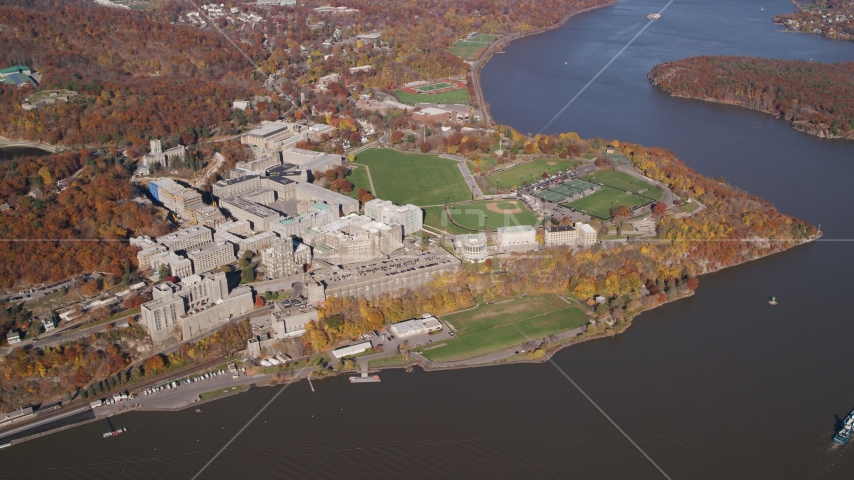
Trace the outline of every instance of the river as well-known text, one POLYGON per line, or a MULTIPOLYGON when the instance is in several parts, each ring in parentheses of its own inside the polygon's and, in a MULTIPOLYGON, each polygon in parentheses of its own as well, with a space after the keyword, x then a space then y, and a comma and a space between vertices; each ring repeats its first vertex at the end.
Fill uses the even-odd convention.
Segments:
MULTIPOLYGON (((642 314, 625 334, 566 348, 553 359, 672 479, 849 479, 854 468, 854 445, 830 446, 836 420, 854 407, 854 362, 850 362, 854 325, 847 302, 854 264, 852 206, 854 202, 854 142, 824 140, 794 131, 782 119, 740 108, 669 97, 649 86, 645 75, 656 63, 701 54, 736 54, 833 61, 854 59, 854 44, 779 32, 769 21, 774 14, 793 10, 789 1, 745 2, 730 0, 690 3, 678 0, 548 129, 671 148, 690 166, 769 199, 784 212, 823 226, 824 240, 702 278, 697 295, 642 314), (776 295, 781 305, 769 307, 767 296, 776 295)), ((198 478, 502 478, 659 479, 664 478, 553 365, 546 363, 430 373, 385 372, 379 384, 350 385, 345 379, 330 379, 290 385, 198 478)), ((3 478, 192 478, 282 387, 259 389, 176 413, 135 412, 112 419, 129 433, 105 440, 106 422, 96 422, 0 450, 3 478)), ((616 6, 580 15, 560 29, 515 42, 485 67, 482 80, 496 120, 535 133, 643 26, 645 15, 660 10, 666 2, 625 1, 616 6)))

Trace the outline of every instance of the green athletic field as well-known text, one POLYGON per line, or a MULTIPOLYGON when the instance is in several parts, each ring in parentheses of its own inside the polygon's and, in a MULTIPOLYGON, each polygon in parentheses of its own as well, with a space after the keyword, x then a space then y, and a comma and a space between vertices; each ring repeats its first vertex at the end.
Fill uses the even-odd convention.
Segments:
POLYGON ((422 351, 422 355, 432 361, 445 362, 466 359, 498 351, 520 345, 530 338, 541 339, 551 334, 570 330, 589 323, 585 314, 576 304, 569 304, 556 295, 543 295, 512 299, 508 301, 497 301, 493 304, 480 305, 470 310, 442 316, 442 321, 453 326, 457 330, 454 338, 440 342, 446 345, 434 349, 432 344, 416 347, 416 351, 422 351))
POLYGON ((431 92, 435 90, 439 90, 453 87, 454 85, 448 83, 442 82, 438 82, 417 87, 413 87, 415 90, 425 92, 431 92))
POLYGON ((520 175, 525 182, 530 182, 540 180, 543 172, 552 174, 560 170, 564 170, 574 167, 577 163, 571 160, 557 159, 537 159, 530 162, 525 163, 489 176, 485 178, 489 185, 494 186, 499 185, 504 188, 512 188, 515 186, 520 186, 520 175))
POLYGON ((606 219, 611 218, 610 209, 616 207, 623 205, 630 209, 634 207, 648 204, 653 201, 648 198, 642 197, 632 194, 626 194, 625 191, 618 190, 607 187, 603 187, 601 190, 577 200, 562 205, 586 212, 601 219, 606 219))
POLYGON ((380 149, 372 148, 357 154, 355 162, 369 166, 372 180, 376 191, 372 194, 378 198, 391 201, 399 205, 410 203, 421 206, 444 204, 447 194, 449 203, 471 199, 471 191, 463 179, 456 162, 433 155, 400 152, 390 149, 380 149))
POLYGON ((399 89, 395 90, 394 94, 401 102, 409 105, 413 105, 417 103, 444 104, 444 103, 461 104, 469 104, 469 98, 468 89, 460 88, 460 89, 434 94, 421 94, 405 92, 399 89))
POLYGON ((523 202, 516 200, 500 200, 498 201, 474 201, 463 204, 450 205, 449 208, 455 222, 464 228, 461 228, 448 220, 447 214, 443 207, 431 207, 426 209, 425 224, 453 234, 471 233, 471 230, 480 231, 486 230, 495 231, 498 227, 524 225, 538 225, 538 216, 526 207, 523 202), (503 210, 513 210, 518 209, 522 212, 504 214, 492 211, 487 208, 487 204, 493 204, 503 210))
POLYGON ((602 184, 620 191, 624 192, 628 191, 655 201, 660 200, 663 194, 659 188, 651 184, 624 173, 607 170, 601 170, 581 178, 591 183, 602 184), (644 193, 638 193, 643 190, 647 190, 644 193))
POLYGON ((478 36, 471 40, 459 40, 452 46, 447 49, 448 52, 459 57, 464 60, 469 61, 477 60, 480 51, 496 39, 500 37, 499 35, 488 35, 484 34, 478 36))

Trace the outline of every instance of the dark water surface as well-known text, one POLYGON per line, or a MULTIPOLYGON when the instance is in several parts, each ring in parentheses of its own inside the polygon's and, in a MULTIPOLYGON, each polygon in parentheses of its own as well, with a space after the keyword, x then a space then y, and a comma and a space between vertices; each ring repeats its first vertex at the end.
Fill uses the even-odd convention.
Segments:
MULTIPOLYGON (((696 296, 641 315, 626 334, 565 349, 554 360, 674 479, 834 479, 854 476, 854 445, 831 447, 835 421, 854 407, 853 322, 849 306, 854 268, 854 243, 824 241, 705 277, 696 296), (776 295, 781 304, 773 308, 766 304, 767 296, 776 295)), ((436 373, 386 372, 380 384, 351 385, 343 379, 316 381, 314 394, 305 382, 290 386, 199 478, 509 478, 658 479, 664 478, 551 364, 506 366, 436 373)), ((676 1, 549 129, 668 147, 701 173, 722 177, 775 203, 782 211, 822 225, 827 240, 854 238, 850 205, 854 204, 854 142, 823 140, 793 131, 780 119, 743 109, 669 97, 649 86, 645 77, 651 67, 663 61, 701 54, 735 54, 834 61, 854 59, 854 45, 805 35, 778 33, 769 20, 774 14, 793 10, 789 1, 676 1)), ((112 419, 115 427, 127 427, 129 433, 103 440, 106 422, 98 422, 0 450, 0 478, 192 478, 281 387, 260 389, 204 405, 201 412, 131 413, 112 419)), ((576 17, 561 29, 514 43, 483 70, 486 96, 498 121, 535 133, 642 27, 646 14, 659 10, 666 2, 624 1, 617 6, 576 17)))
POLYGON ((41 157, 50 155, 50 152, 38 148, 30 147, 4 147, 0 146, 0 160, 6 160, 20 157, 31 156, 41 157))

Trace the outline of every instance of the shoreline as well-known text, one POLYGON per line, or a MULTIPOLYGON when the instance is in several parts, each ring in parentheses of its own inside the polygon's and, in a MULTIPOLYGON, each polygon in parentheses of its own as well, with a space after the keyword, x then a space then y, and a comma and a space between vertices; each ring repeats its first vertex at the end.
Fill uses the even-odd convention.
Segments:
MULTIPOLYGON (((656 88, 665 93, 668 93, 671 97, 678 98, 702 101, 715 104, 735 106, 740 108, 744 108, 749 110, 771 115, 778 119, 786 119, 778 113, 757 108, 750 107, 734 102, 719 100, 707 97, 693 97, 672 92, 668 92, 660 87, 650 80, 650 83, 656 88)), ((797 128, 794 123, 789 122, 789 125, 793 130, 820 138, 829 139, 854 140, 854 136, 850 137, 834 135, 825 132, 815 133, 810 131, 797 128)))
MULTIPOLYGON (((369 368, 369 372, 378 373, 388 370, 408 369, 418 367, 425 372, 435 372, 518 364, 536 364, 548 362, 560 351, 570 346, 590 341, 622 334, 632 326, 635 319, 643 313, 657 308, 695 295, 696 291, 689 292, 641 310, 629 317, 615 329, 587 336, 583 334, 570 338, 564 343, 549 346, 541 358, 516 358, 510 357, 491 362, 465 365, 460 364, 445 366, 440 364, 428 365, 413 359, 409 364, 383 367, 369 368)), ((255 388, 272 387, 283 384, 273 375, 260 375, 243 384, 237 385, 235 391, 211 398, 173 408, 136 408, 121 410, 89 419, 11 440, 5 444, 10 446, 83 425, 134 411, 149 412, 176 412, 239 394, 255 388)), ((699 277, 742 265, 788 251, 796 247, 809 244, 822 237, 822 233, 818 231, 815 236, 783 249, 703 273, 699 277)), ((357 370, 339 372, 326 378, 355 375, 359 375, 361 371, 357 370)), ((300 370, 299 377, 285 384, 301 382, 307 378, 301 375, 305 372, 300 370)))
POLYGON ((612 0, 605 4, 590 7, 568 14, 558 22, 549 26, 526 32, 517 32, 500 38, 488 46, 487 48, 475 62, 471 71, 474 95, 477 102, 487 128, 489 128, 492 122, 492 118, 489 110, 489 106, 484 97, 481 82, 481 72, 483 68, 495 54, 507 47, 512 41, 529 36, 544 33, 561 27, 571 18, 577 15, 599 9, 613 6, 617 4, 620 0, 612 0))

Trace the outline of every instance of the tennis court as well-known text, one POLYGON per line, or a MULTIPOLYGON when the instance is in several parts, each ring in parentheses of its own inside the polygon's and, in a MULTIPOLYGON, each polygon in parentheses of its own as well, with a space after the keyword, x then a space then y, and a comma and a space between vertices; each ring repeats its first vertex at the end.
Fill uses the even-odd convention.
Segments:
POLYGON ((545 200, 551 203, 558 203, 562 201, 566 198, 566 195, 554 192, 550 190, 544 190, 546 191, 537 192, 534 196, 545 200))

